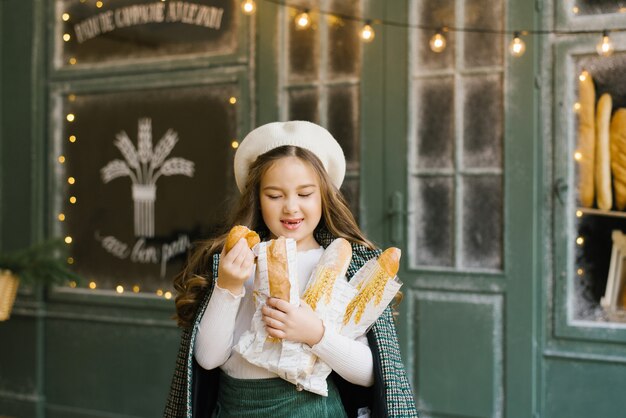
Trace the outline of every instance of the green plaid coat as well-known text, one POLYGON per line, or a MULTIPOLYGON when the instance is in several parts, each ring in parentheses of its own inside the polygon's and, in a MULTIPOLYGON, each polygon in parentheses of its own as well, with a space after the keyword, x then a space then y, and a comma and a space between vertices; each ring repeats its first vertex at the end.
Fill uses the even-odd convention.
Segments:
MULTIPOLYGON (((349 417, 356 417, 358 408, 369 402, 372 417, 414 417, 418 416, 412 391, 402 361, 394 322, 391 310, 389 306, 375 323, 368 333, 368 341, 373 354, 375 383, 372 387, 367 388, 349 383, 333 372, 331 375, 339 389, 343 403, 349 417)), ((203 369, 195 362, 193 351, 198 326, 213 291, 214 280, 209 287, 195 317, 193 326, 182 331, 180 347, 164 415, 165 418, 181 418, 210 417, 215 404, 219 375, 216 369, 209 371, 203 369)), ((347 274, 350 279, 366 261, 381 254, 381 250, 371 250, 359 244, 352 244, 353 256, 347 274)), ((316 240, 325 248, 335 239, 326 230, 316 232, 316 240)), ((219 262, 219 253, 213 257, 212 271, 217 271, 219 262)))

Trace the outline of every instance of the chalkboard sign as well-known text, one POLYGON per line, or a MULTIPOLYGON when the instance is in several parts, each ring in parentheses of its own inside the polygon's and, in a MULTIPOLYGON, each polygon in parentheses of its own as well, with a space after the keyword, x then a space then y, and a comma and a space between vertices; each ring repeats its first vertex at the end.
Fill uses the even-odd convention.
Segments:
POLYGON ((239 22, 239 11, 236 0, 195 0, 191 1, 173 0, 164 1, 154 0, 106 0, 100 1, 88 0, 57 0, 56 7, 57 30, 55 43, 58 45, 57 66, 105 63, 115 61, 132 61, 141 59, 169 57, 185 55, 221 55, 235 52, 237 45, 237 30, 239 22))
POLYGON ((230 200, 237 197, 232 166, 237 136, 237 116, 235 100, 238 86, 234 84, 215 85, 91 94, 69 95, 63 101, 63 129, 61 155, 56 156, 57 178, 64 185, 57 204, 64 235, 70 238, 71 260, 74 269, 101 289, 115 290, 118 286, 148 292, 171 288, 171 279, 181 269, 188 249, 193 242, 210 234, 222 225, 230 200))

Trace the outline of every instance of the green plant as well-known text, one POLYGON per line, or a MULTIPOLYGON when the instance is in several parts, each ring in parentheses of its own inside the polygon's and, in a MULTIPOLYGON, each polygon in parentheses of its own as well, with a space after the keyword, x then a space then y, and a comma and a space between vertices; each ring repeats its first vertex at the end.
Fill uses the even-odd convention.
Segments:
POLYGON ((69 269, 65 256, 66 252, 66 246, 61 239, 52 239, 21 250, 8 253, 0 253, 0 270, 8 270, 18 277, 23 284, 31 285, 36 283, 49 285, 54 284, 60 285, 72 280, 80 283, 80 277, 75 273, 69 269))

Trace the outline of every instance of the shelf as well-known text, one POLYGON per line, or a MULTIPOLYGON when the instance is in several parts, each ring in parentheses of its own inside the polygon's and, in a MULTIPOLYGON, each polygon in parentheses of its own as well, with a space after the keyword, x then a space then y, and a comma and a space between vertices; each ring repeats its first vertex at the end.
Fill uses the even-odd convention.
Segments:
POLYGON ((601 210, 602 209, 584 208, 580 207, 576 209, 586 215, 591 215, 611 217, 615 217, 626 218, 626 212, 619 211, 601 210))

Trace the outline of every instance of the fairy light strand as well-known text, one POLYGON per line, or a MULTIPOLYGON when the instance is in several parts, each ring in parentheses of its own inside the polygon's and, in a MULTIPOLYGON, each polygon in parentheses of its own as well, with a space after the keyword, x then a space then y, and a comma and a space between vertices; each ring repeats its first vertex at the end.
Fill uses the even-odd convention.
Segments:
MULTIPOLYGON (((501 35, 514 35, 518 33, 521 35, 564 35, 595 34, 602 35, 610 33, 622 32, 626 32, 626 27, 622 28, 602 29, 572 30, 563 30, 553 29, 549 30, 535 29, 516 29, 506 30, 487 28, 448 26, 437 25, 439 26, 400 22, 386 19, 376 18, 367 18, 350 15, 338 12, 332 12, 321 9, 306 9, 310 13, 315 12, 321 15, 332 16, 345 20, 363 23, 363 24, 392 26, 394 27, 418 29, 428 31, 441 31, 442 27, 446 32, 460 32, 501 35)), ((262 0, 279 6, 291 8, 297 11, 303 11, 302 7, 290 4, 283 0, 262 0)), ((251 2, 251 0, 245 0, 245 4, 251 2)))

